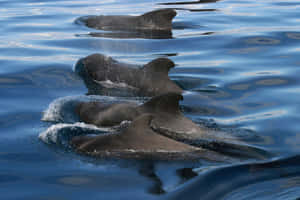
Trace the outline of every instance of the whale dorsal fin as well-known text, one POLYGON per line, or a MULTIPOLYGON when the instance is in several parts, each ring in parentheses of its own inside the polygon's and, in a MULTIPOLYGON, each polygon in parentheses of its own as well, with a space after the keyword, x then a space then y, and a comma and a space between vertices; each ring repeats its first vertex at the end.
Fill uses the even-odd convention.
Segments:
POLYGON ((142 105, 143 108, 151 112, 161 112, 174 113, 178 113, 180 112, 179 105, 179 101, 182 100, 183 100, 183 96, 181 94, 175 93, 165 93, 167 94, 160 95, 152 98, 148 101, 142 105))
POLYGON ((172 28, 172 20, 176 15, 177 14, 175 10, 173 9, 167 8, 169 9, 162 9, 156 10, 146 13, 142 15, 141 16, 144 21, 149 23, 150 21, 155 27, 155 29, 166 30, 171 30, 172 28))
POLYGON ((153 73, 164 73, 162 74, 168 75, 169 70, 175 66, 174 62, 167 58, 158 58, 154 60, 153 60, 145 65, 144 65, 143 69, 148 72, 153 73))

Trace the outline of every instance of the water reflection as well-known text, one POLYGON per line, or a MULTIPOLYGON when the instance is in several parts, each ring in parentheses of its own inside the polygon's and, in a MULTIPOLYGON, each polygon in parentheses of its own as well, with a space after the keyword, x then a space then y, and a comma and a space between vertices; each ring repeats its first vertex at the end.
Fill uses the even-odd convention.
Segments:
POLYGON ((220 11, 217 9, 198 9, 184 8, 173 8, 176 10, 183 10, 193 12, 211 12, 220 11))
POLYGON ((172 32, 170 31, 142 31, 136 32, 132 31, 134 32, 92 32, 88 34, 77 34, 76 36, 82 37, 83 36, 97 37, 104 38, 110 38, 129 39, 139 38, 150 39, 172 39, 172 32))
MULTIPOLYGON (((203 171, 202 167, 198 171, 201 176, 196 177, 194 180, 170 194, 166 196, 168 200, 175 199, 199 199, 200 196, 202 200, 231 199, 248 199, 243 197, 250 195, 257 190, 251 190, 247 192, 237 193, 243 195, 239 197, 234 195, 236 191, 243 190, 243 186, 248 186, 252 187, 256 185, 262 184, 272 179, 271 185, 275 181, 280 181, 286 178, 298 177, 300 172, 299 167, 299 156, 295 156, 288 158, 261 163, 249 163, 238 165, 221 167, 203 171), (209 189, 213 186, 214 190, 209 189), (230 184, 228 184, 228 180, 230 180, 230 184)), ((265 187, 259 187, 264 189, 265 192, 265 187)), ((260 197, 263 195, 259 195, 256 197, 260 197)), ((249 199, 253 199, 253 197, 249 199)))
MULTIPOLYGON (((186 114, 197 120, 217 120, 202 123, 211 127, 222 122, 233 126, 231 132, 238 131, 239 126, 254 127, 261 127, 257 134, 262 136, 270 135, 271 140, 270 149, 278 149, 279 154, 299 153, 300 147, 299 131, 296 126, 299 119, 299 90, 298 81, 300 28, 299 23, 299 6, 297 0, 239 1, 220 1, 214 4, 204 4, 212 1, 185 0, 141 1, 132 0, 116 1, 63 1, 12 0, 1 2, 1 54, 0 58, 2 66, 0 80, 2 111, 11 113, 0 115, 1 132, 7 135, 13 131, 17 133, 15 137, 24 137, 23 123, 32 128, 32 123, 38 123, 42 108, 34 108, 37 112, 23 112, 31 104, 30 110, 38 104, 44 108, 49 102, 48 93, 64 96, 73 95, 68 87, 79 88, 83 84, 72 76, 71 65, 80 57, 99 52, 104 53, 134 62, 143 63, 158 55, 171 56, 179 65, 172 73, 172 78, 189 92, 192 97, 183 103, 182 107, 186 114), (141 13, 154 8, 160 8, 155 3, 166 2, 180 13, 173 24, 173 34, 159 35, 153 33, 137 34, 98 32, 74 25, 73 20, 81 15, 98 14, 116 14, 141 13), (213 63, 215 59, 228 62, 213 63), (57 62, 68 64, 55 66, 57 62), (278 126, 283 131, 277 131, 278 126), (7 74, 12 71, 17 73, 7 74)), ((111 172, 105 171, 100 177, 99 172, 109 161, 103 160, 92 171, 86 158, 78 165, 72 162, 83 158, 74 156, 70 159, 70 154, 62 156, 61 167, 55 158, 47 157, 52 153, 44 146, 36 150, 33 144, 19 145, 18 141, 12 140, 10 145, 1 145, 1 152, 10 152, 12 145, 18 153, 4 153, 0 158, 2 173, 0 177, 1 185, 5 184, 5 193, 10 195, 9 199, 49 199, 57 195, 56 199, 68 199, 85 198, 79 195, 89 194, 90 199, 104 198, 111 199, 130 198, 133 194, 138 199, 149 197, 144 194, 148 189, 154 193, 162 191, 168 192, 184 182, 185 176, 190 177, 194 175, 189 166, 182 167, 178 164, 174 164, 178 169, 175 175, 170 175, 171 164, 167 162, 165 168, 159 171, 157 165, 147 168, 148 177, 138 173, 140 169, 131 163, 126 164, 134 173, 121 169, 111 172), (53 177, 52 181, 39 182, 35 176, 40 173, 44 176, 53 177), (20 147, 26 149, 30 153, 21 153, 20 147), (18 177, 22 179, 26 175, 24 182, 15 181, 18 177), (21 176, 9 173, 12 169, 21 176), (60 194, 57 188, 67 192, 60 194)), ((205 199, 209 195, 216 195, 210 199, 226 198, 220 191, 228 186, 233 193, 226 199, 299 199, 299 172, 293 173, 294 177, 279 181, 262 179, 264 183, 251 185, 243 190, 238 190, 244 180, 249 185, 249 180, 257 175, 257 169, 253 168, 253 173, 235 168, 228 172, 220 171, 204 181, 193 190, 183 185, 182 190, 186 192, 182 199, 205 199), (279 192, 278 186, 284 189, 279 192)), ((270 172, 271 165, 260 169, 268 178, 270 174, 277 175, 284 170, 282 165, 273 165, 274 172, 270 172)), ((31 135, 37 135, 38 130, 27 128, 31 135)), ((197 182, 201 174, 187 183, 197 182)), ((86 91, 83 87, 75 95, 81 94, 86 91)), ((299 169, 299 163, 296 163, 295 171, 299 169)), ((288 166, 292 173, 293 164, 288 166)), ((241 135, 248 135, 241 130, 241 135)))
POLYGON ((241 48, 230 50, 230 53, 235 54, 244 54, 255 53, 261 51, 261 49, 257 47, 251 47, 253 48, 249 47, 251 48, 241 48))
POLYGON ((268 86, 270 86, 283 85, 288 83, 288 80, 281 79, 277 78, 272 78, 274 79, 268 79, 260 80, 256 82, 257 85, 268 86))
POLYGON ((227 124, 236 124, 241 123, 246 121, 249 123, 250 121, 257 120, 263 120, 277 117, 281 117, 287 114, 289 112, 286 110, 281 109, 283 110, 276 110, 259 113, 242 116, 237 117, 228 119, 217 119, 216 121, 220 123, 227 124))
POLYGON ((196 1, 190 1, 176 2, 160 3, 158 4, 163 5, 180 5, 195 4, 210 3, 214 3, 219 1, 221 0, 200 0, 196 1))
POLYGON ((4 75, 0 75, 0 88, 17 87, 21 87, 19 86, 26 87, 26 86, 37 87, 49 88, 58 87, 73 87, 77 85, 81 84, 81 82, 80 78, 75 75, 70 69, 59 68, 53 67, 45 67, 43 68, 39 68, 34 70, 16 73, 14 74, 4 75))
POLYGON ((11 182, 15 182, 21 180, 22 178, 17 176, 4 174, 0 174, 0 184, 10 183, 11 182))
POLYGON ((41 155, 38 153, 35 152, 31 153, 6 153, 0 154, 0 161, 23 163, 31 162, 32 163, 40 163, 50 161, 48 160, 52 157, 49 156, 41 155))
POLYGON ((87 185, 93 182, 92 178, 91 177, 83 176, 67 176, 65 177, 59 178, 57 181, 62 184, 72 186, 76 186, 87 185))
POLYGON ((266 37, 256 37, 247 39, 246 40, 245 42, 248 44, 266 45, 275 45, 280 43, 280 40, 266 37))
POLYGON ((285 139, 285 143, 291 147, 292 147, 294 151, 298 152, 300 149, 300 133, 296 133, 294 136, 290 136, 285 139))
POLYGON ((293 39, 300 40, 300 33, 286 33, 286 36, 291 39, 293 39))

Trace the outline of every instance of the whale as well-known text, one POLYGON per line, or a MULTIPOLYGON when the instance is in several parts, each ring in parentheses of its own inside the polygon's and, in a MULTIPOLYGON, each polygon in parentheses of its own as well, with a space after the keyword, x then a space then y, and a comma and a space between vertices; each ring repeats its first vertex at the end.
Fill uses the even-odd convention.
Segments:
POLYGON ((83 122, 95 125, 101 127, 115 126, 119 124, 124 121, 132 121, 141 115, 146 114, 151 114, 155 116, 155 119, 150 126, 164 127, 164 128, 174 132, 201 134, 202 131, 199 132, 199 127, 191 120, 184 116, 180 110, 179 101, 183 100, 183 96, 181 94, 173 93, 168 93, 160 95, 151 98, 141 105, 137 102, 122 102, 109 104, 98 101, 84 102, 79 103, 75 108, 75 111, 78 115, 80 120, 83 122))
POLYGON ((93 54, 81 59, 75 64, 75 71, 83 80, 88 90, 88 94, 98 94, 110 96, 155 96, 171 92, 180 94, 184 91, 168 77, 169 70, 175 66, 174 62, 167 58, 157 58, 142 66, 123 63, 119 62, 112 58, 101 54, 93 54))
POLYGON ((127 30, 134 31, 151 30, 168 31, 172 31, 172 20, 176 15, 176 10, 167 8, 165 9, 160 9, 145 13, 145 14, 138 16, 113 15, 109 16, 102 15, 96 16, 84 16, 79 18, 74 22, 78 23, 82 23, 91 28, 103 30, 127 30))
POLYGON ((197 147, 196 147, 183 143, 177 141, 159 134, 152 130, 150 126, 151 121, 156 117, 150 114, 143 114, 137 118, 127 127, 119 132, 95 136, 77 136, 71 139, 71 144, 77 153, 85 155, 103 158, 115 158, 161 160, 184 160, 203 159, 211 161, 226 162, 230 162, 231 159, 221 154, 197 147))
POLYGON ((156 133, 176 141, 196 147, 199 147, 235 157, 248 159, 251 158, 263 159, 271 156, 272 155, 262 149, 261 149, 243 142, 234 136, 224 132, 206 127, 203 125, 196 124, 190 119, 184 116, 180 109, 179 101, 183 100, 182 94, 172 93, 165 94, 153 97, 144 103, 140 104, 132 102, 124 102, 109 104, 104 104, 98 101, 96 102, 83 102, 78 104, 75 112, 79 115, 79 119, 83 122, 101 127, 109 127, 116 126, 126 121, 133 121, 142 115, 149 114, 155 117, 150 121, 149 126, 156 133))

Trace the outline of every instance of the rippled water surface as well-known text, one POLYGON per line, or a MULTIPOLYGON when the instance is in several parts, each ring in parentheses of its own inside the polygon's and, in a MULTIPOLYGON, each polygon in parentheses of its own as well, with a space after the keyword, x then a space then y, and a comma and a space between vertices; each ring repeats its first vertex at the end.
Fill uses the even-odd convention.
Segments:
POLYGON ((286 199, 295 200, 300 198, 300 126, 300 84, 299 80, 300 68, 300 0, 271 0, 259 1, 237 0, 201 1, 143 0, 108 0, 104 1, 86 0, 0 0, 0 136, 0 185, 1 199, 9 200, 34 199, 209 199, 259 199, 263 200, 276 199, 286 199), (82 80, 73 72, 73 67, 77 60, 93 53, 102 53, 121 61, 136 64, 143 64, 158 57, 168 57, 177 64, 168 75, 185 90, 184 99, 181 103, 186 116, 197 122, 206 122, 239 134, 252 134, 260 139, 248 139, 248 143, 269 153, 272 157, 265 160, 248 160, 243 163, 224 164, 199 161, 164 162, 113 160, 98 160, 87 158, 54 146, 49 146, 39 140, 38 135, 49 127, 49 123, 41 121, 43 113, 51 102, 60 97, 84 95, 87 91, 82 80), (173 25, 172 36, 164 37, 109 33, 88 28, 73 22, 79 17, 89 15, 136 15, 159 8, 177 8, 177 13, 173 25))

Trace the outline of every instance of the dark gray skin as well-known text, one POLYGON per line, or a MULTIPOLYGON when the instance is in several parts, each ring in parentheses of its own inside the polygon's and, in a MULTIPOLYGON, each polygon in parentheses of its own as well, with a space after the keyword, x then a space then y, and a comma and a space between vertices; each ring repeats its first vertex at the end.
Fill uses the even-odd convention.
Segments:
POLYGON ((79 136, 75 137, 71 140, 71 144, 77 152, 91 156, 100 157, 142 159, 148 159, 177 160, 204 159, 214 161, 218 161, 229 162, 230 160, 225 156, 197 147, 182 143, 156 133, 151 129, 150 124, 155 117, 155 116, 148 114, 144 114, 135 119, 128 127, 120 132, 106 135, 101 135, 92 137, 84 136, 79 136))
MULTIPOLYGON (((89 94, 102 94, 110 95, 110 93, 105 92, 105 90, 112 91, 123 91, 126 95, 130 96, 130 94, 141 96, 155 96, 171 92, 181 94, 183 90, 171 80, 168 78, 168 71, 176 65, 170 60, 166 58, 159 58, 154 60, 143 66, 133 65, 118 62, 110 57, 105 56, 101 54, 93 54, 78 61, 75 67, 75 71, 83 78, 89 90, 89 94), (107 84, 107 82, 115 84, 107 84)), ((123 96, 125 94, 118 94, 119 96, 123 96)))
POLYGON ((164 127, 177 132, 182 132, 189 133, 193 129, 198 130, 199 127, 195 124, 189 119, 184 116, 181 112, 179 108, 179 101, 183 100, 183 96, 179 94, 175 93, 168 93, 166 94, 160 95, 152 98, 143 104, 139 105, 135 103, 118 103, 109 105, 98 102, 84 102, 78 105, 76 109, 80 119, 84 122, 96 125, 100 127, 107 126, 112 126, 119 125, 123 121, 132 121, 136 118, 143 114, 151 114, 156 116, 152 123, 153 127, 155 125, 160 127, 164 127))
POLYGON ((139 16, 125 16, 121 15, 113 16, 106 16, 102 15, 98 16, 90 16, 80 17, 76 22, 82 22, 87 26, 91 28, 99 29, 104 30, 147 30, 172 31, 172 20, 176 15, 176 11, 173 9, 160 9, 158 10, 152 11, 139 16))
POLYGON ((148 101, 141 105, 139 105, 132 103, 121 103, 109 105, 104 105, 99 102, 86 102, 79 105, 76 110, 81 120, 85 122, 99 126, 112 126, 119 125, 121 122, 126 120, 133 121, 140 116, 146 114, 150 114, 154 116, 149 125, 156 133, 183 143, 189 144, 196 147, 201 147, 225 154, 240 158, 252 158, 263 159, 271 155, 263 150, 238 142, 236 138, 228 136, 228 134, 202 126, 197 125, 191 120, 185 117, 181 112, 179 106, 179 101, 183 99, 182 95, 173 93, 166 94, 154 97, 148 101))

